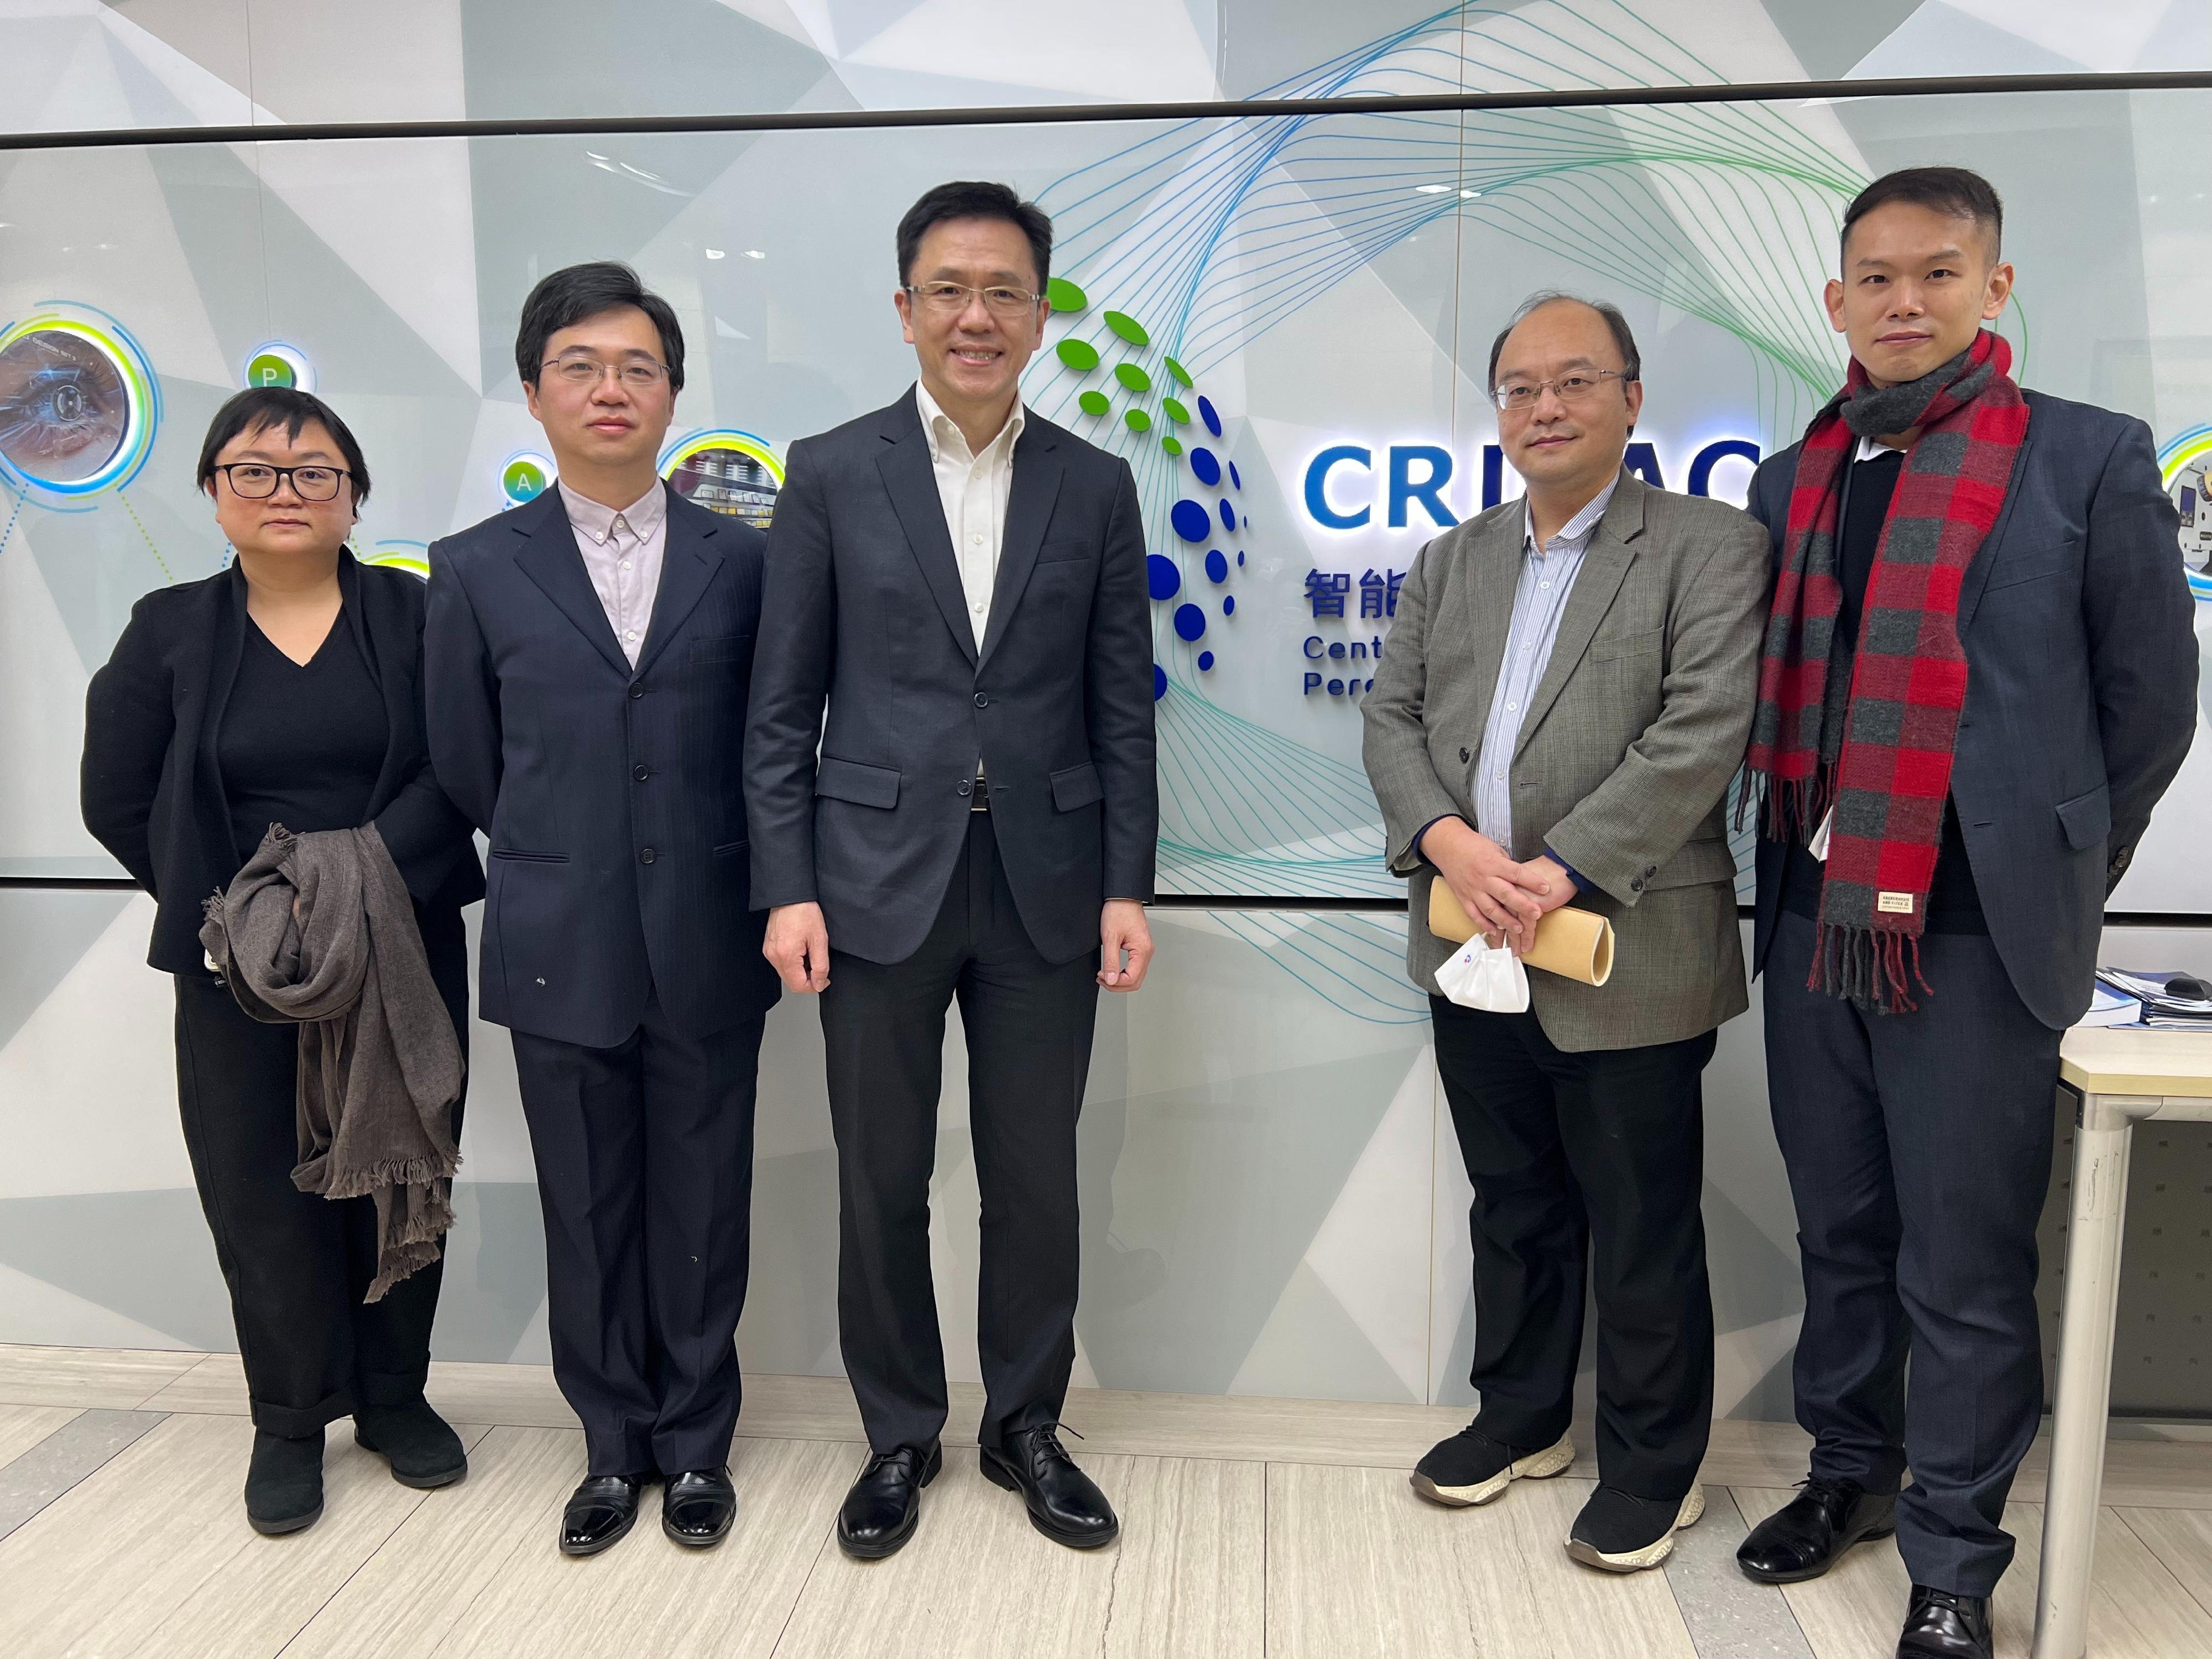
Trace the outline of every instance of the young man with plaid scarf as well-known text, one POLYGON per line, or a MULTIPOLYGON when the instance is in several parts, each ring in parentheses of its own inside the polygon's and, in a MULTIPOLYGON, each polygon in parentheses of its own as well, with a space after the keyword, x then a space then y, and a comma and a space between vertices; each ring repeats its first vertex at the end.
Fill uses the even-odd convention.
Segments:
POLYGON ((1899 1659, 1990 1654, 1990 1597, 2014 1553, 2002 1509, 2042 1408, 2035 1232, 2050 1179, 2059 1037, 2088 1006, 2105 903, 2194 736, 2197 649, 2172 508, 2142 421, 2018 388, 2008 345, 1992 331, 2014 282, 2000 256, 2001 203, 1985 179, 1959 168, 1894 172, 1862 191, 1844 216, 1841 279, 1826 284, 1826 308, 1852 350, 1847 383, 1795 446, 1759 468, 1748 506, 1771 534, 1777 574, 1748 760, 1759 833, 1754 972, 1762 971, 1771 1109, 1796 1198, 1807 1306, 1794 1368, 1798 1420, 1815 1438, 1801 1495, 1750 1533, 1738 1561, 1754 1579, 1783 1583, 1819 1576, 1852 1543, 1894 1533, 1912 1581, 1899 1659))

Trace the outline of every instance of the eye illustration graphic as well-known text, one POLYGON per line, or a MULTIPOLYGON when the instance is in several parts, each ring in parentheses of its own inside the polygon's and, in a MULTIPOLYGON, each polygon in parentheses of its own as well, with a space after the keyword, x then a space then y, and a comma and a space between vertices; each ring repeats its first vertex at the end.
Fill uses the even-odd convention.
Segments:
POLYGON ((149 448, 158 403, 156 386, 130 337, 103 317, 99 322, 51 311, 0 331, 0 471, 52 496, 80 497, 120 484, 134 473, 149 448))
POLYGON ((117 454, 129 423, 130 407, 123 380, 115 364, 88 339, 52 331, 26 336, 0 353, 0 453, 30 476, 58 483, 78 482, 97 474, 117 454))

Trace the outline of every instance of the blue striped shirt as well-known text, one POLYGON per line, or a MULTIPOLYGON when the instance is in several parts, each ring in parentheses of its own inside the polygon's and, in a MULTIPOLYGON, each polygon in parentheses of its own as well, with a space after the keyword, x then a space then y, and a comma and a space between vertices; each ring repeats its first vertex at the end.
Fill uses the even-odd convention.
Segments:
POLYGON ((1617 488, 1619 475, 1540 548, 1535 544, 1532 518, 1525 506, 1523 556, 1515 592, 1510 633, 1486 723, 1472 790, 1478 830, 1514 856, 1510 779, 1512 761, 1529 699, 1544 676, 1568 599, 1579 573, 1588 545, 1617 488))

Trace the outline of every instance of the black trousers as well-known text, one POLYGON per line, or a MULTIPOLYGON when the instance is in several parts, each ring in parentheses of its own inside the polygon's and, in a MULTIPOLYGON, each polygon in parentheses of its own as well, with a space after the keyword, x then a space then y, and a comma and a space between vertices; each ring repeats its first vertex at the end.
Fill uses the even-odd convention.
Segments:
POLYGON ((1475 1427, 1493 1439, 1518 1447, 1547 1447, 1569 1430, 1583 1330, 1586 1270, 1597 1311, 1597 1455, 1601 1481, 1644 1499, 1678 1501, 1693 1484, 1710 1436, 1714 1343, 1701 1212, 1703 1145, 1701 1073, 1715 1051, 1715 1033, 1646 1048, 1567 1053, 1553 1045, 1533 1012, 1497 1015, 1431 997, 1438 1071, 1474 1194, 1470 1216, 1477 1324, 1471 1382, 1481 1396, 1475 1427))
POLYGON ((988 814, 976 812, 933 930, 912 957, 885 966, 835 951, 821 1011, 841 1190, 840 1320, 843 1357, 872 1447, 923 1446, 939 1436, 949 1407, 930 1261, 928 1185, 934 1163, 945 1011, 957 997, 969 1050, 971 1129, 981 1197, 978 1352, 988 1397, 978 1439, 995 1448, 1008 1432, 1058 1421, 1073 1364, 1079 1262, 1076 1126, 1089 1070, 1097 992, 1095 952, 1063 964, 1045 961, 1029 939, 1005 878, 988 814))
POLYGON ((2039 1424, 2043 1386, 2038 1313, 2036 1231, 2049 1184, 2060 1034, 2044 1026, 2022 1004, 1987 936, 1929 933, 1920 940, 1921 974, 1931 988, 1913 1013, 1870 1014, 1806 986, 1817 931, 1814 922, 1786 910, 1779 918, 1763 975, 1771 1109, 1795 1198, 1807 1305, 1794 1366, 1797 1421, 1814 1437, 1812 1473, 1893 1492, 1908 1462, 1914 1480, 1898 1505, 1898 1546, 1914 1582, 1963 1595, 1990 1595, 2010 1561, 2015 1542, 2000 1524, 2012 1479, 2039 1424))
MULTIPOLYGON (((299 1191, 289 1177, 299 1159, 295 1114, 299 1027, 258 1023, 241 1012, 228 989, 211 975, 177 975, 175 1030, 180 1114, 187 1152, 228 1291, 256 1427, 287 1437, 307 1437, 363 1405, 405 1405, 422 1397, 443 1259, 414 1273, 373 1305, 362 1299, 375 1273, 377 1252, 374 1199, 330 1200, 299 1191)), ((432 970, 467 1052, 466 946, 459 914, 417 911, 432 970)))
POLYGON ((550 1335, 556 1381, 584 1425, 591 1475, 673 1474, 726 1465, 741 1399, 734 1336, 747 1290, 757 1061, 765 1016, 757 1012, 703 1038, 672 1030, 655 994, 637 1030, 615 1048, 599 1048, 512 1032, 521 1097, 532 1144, 546 1232, 550 1335))

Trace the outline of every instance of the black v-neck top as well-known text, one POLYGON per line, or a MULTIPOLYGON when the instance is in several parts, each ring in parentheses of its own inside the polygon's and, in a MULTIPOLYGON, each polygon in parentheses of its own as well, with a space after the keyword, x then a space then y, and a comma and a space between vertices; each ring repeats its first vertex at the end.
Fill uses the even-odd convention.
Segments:
POLYGON ((218 737, 217 755, 237 856, 242 864, 259 845, 274 822, 297 834, 361 826, 365 821, 391 737, 384 698, 362 654, 349 620, 342 611, 316 653, 304 665, 293 663, 248 616, 240 662, 218 737))

